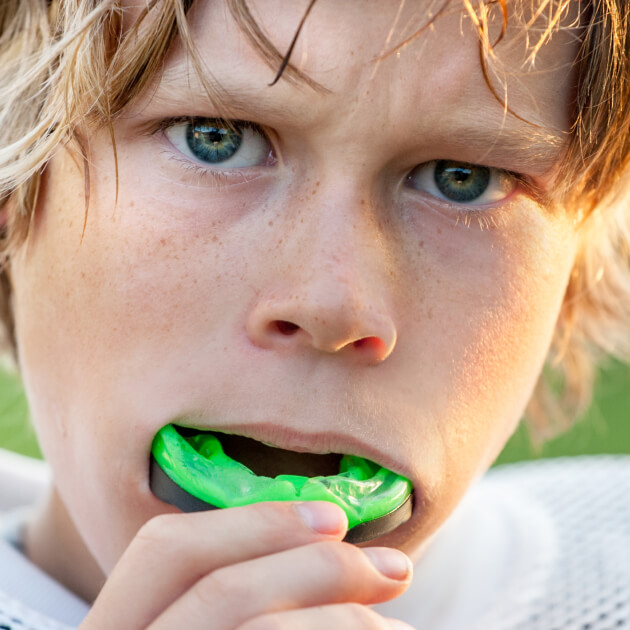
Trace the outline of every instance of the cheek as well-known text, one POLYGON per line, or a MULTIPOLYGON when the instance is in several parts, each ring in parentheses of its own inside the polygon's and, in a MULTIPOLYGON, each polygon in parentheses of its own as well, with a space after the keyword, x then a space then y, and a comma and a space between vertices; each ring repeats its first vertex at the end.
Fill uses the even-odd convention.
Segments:
POLYGON ((415 468, 415 478, 422 480, 430 518, 424 523, 425 533, 439 524, 456 504, 471 481, 489 466, 515 428, 532 393, 548 351, 575 255, 575 238, 570 218, 548 216, 532 203, 521 200, 512 204, 495 228, 481 230, 473 223, 469 228, 443 213, 427 211, 410 214, 407 223, 416 240, 409 239, 395 259, 396 277, 405 279, 406 291, 399 290, 395 311, 400 317, 398 350, 406 365, 412 367, 404 381, 392 380, 402 397, 411 390, 416 407, 410 411, 404 432, 415 437, 406 448, 415 468))
POLYGON ((424 222, 422 247, 406 253, 414 262, 415 284, 423 294, 414 318, 407 326, 425 330, 415 350, 423 366, 422 378, 418 380, 430 419, 426 443, 439 444, 443 454, 442 477, 436 481, 435 494, 451 493, 454 498, 470 480, 489 466, 513 431, 531 395, 548 351, 575 255, 575 239, 571 222, 566 218, 545 216, 539 208, 525 202, 512 205, 509 216, 496 228, 482 232, 474 227, 450 226, 440 217, 424 222))
MULTIPOLYGON (((14 266, 19 342, 27 384, 33 380, 33 405, 42 400, 42 415, 52 401, 69 406, 64 413, 70 418, 100 407, 104 415, 112 411, 114 392, 129 403, 152 401, 151 389, 161 391, 163 405, 168 401, 166 388, 178 389, 173 374, 190 362, 196 348, 210 342, 231 301, 236 278, 242 268, 240 259, 229 256, 218 239, 200 238, 194 230, 173 230, 166 220, 152 221, 152 203, 144 204, 143 190, 137 183, 121 177, 120 204, 114 209, 111 174, 99 173, 97 188, 93 190, 84 234, 85 204, 82 189, 82 175, 66 160, 51 163, 47 189, 43 190, 42 205, 47 210, 38 216, 30 243, 14 266), (57 369, 59 357, 64 357, 63 370, 57 369)), ((99 425, 97 430, 105 433, 108 427, 99 425)))
POLYGON ((222 336, 213 322, 220 321, 230 299, 217 300, 217 295, 229 296, 238 268, 231 264, 199 266, 199 261, 213 259, 212 247, 221 252, 221 243, 196 238, 194 231, 171 231, 163 222, 153 225, 138 202, 142 195, 121 178, 121 204, 114 209, 112 175, 101 175, 91 197, 86 228, 82 238, 85 211, 83 177, 70 160, 54 159, 50 165, 30 240, 12 263, 15 313, 20 361, 33 419, 45 455, 53 467, 62 496, 105 568, 144 522, 164 506, 155 506, 146 486, 147 450, 158 427, 182 412, 182 390, 191 397, 207 388, 208 371, 194 364, 200 355, 217 357, 213 342, 222 336), (111 538, 104 542, 98 535, 104 517, 113 525, 111 538), (89 498, 97 491, 107 512, 92 509, 89 498), (186 375, 196 375, 187 382, 186 375))

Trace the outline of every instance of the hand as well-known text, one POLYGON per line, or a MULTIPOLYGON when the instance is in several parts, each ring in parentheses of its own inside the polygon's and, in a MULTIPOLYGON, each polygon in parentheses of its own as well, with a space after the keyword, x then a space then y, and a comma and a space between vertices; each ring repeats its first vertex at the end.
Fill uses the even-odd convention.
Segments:
POLYGON ((394 598, 407 589, 411 579, 411 563, 401 551, 385 548, 359 548, 341 541, 348 525, 342 509, 325 501, 304 503, 260 503, 244 507, 187 514, 168 514, 155 517, 142 527, 123 555, 79 630, 295 630, 412 630, 405 623, 381 617, 367 606, 394 598))

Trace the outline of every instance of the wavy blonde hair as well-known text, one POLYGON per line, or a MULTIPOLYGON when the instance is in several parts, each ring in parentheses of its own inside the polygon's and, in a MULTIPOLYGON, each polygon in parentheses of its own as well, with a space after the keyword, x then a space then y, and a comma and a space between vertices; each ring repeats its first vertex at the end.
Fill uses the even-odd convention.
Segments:
MULTIPOLYGON (((569 424, 589 403, 596 365, 602 356, 610 355, 627 360, 630 356, 630 141, 630 4, 625 0, 530 0, 532 12, 531 24, 542 18, 546 26, 531 40, 531 59, 560 26, 572 3, 579 2, 581 45, 574 65, 577 79, 572 125, 552 199, 574 213, 582 244, 572 273, 548 362, 562 379, 560 388, 552 388, 542 375, 526 413, 536 439, 541 441, 569 424)), ((185 18, 194 0, 149 0, 132 28, 123 29, 122 0, 3 0, 0 4, 0 206, 4 220, 0 250, 5 264, 0 275, 0 316, 14 349, 10 280, 6 263, 27 237, 36 205, 42 172, 55 150, 70 140, 79 141, 75 131, 80 125, 109 126, 161 68, 166 54, 177 37, 183 41, 202 80, 205 75, 185 18)), ((489 87, 500 101, 490 73, 494 47, 505 33, 511 9, 507 0, 446 0, 433 19, 460 1, 479 31, 480 62, 489 87), (490 38, 490 15, 499 9, 502 31, 493 43, 490 38)), ((277 51, 251 15, 245 0, 227 0, 228 8, 264 60, 285 79, 318 90, 324 89, 289 63, 292 47, 284 55, 277 51)), ((89 205, 89 172, 87 157, 78 143, 85 167, 86 217, 89 205)), ((205 81, 208 98, 220 104, 221 94, 205 81)), ((112 130, 112 153, 116 160, 116 145, 112 130)), ((316 0, 310 0, 304 19, 316 0)))

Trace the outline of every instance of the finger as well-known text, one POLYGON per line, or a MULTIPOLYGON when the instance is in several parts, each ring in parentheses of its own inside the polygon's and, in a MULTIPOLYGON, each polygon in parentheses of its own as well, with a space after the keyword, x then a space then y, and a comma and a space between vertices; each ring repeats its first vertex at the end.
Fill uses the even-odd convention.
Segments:
POLYGON ((257 617, 246 622, 237 628, 237 630, 294 630, 298 628, 302 630, 414 630, 410 625, 398 620, 385 618, 366 606, 354 603, 348 604, 339 604, 268 614, 257 617))
POLYGON ((85 628, 124 628, 128 630, 143 630, 164 610, 202 577, 220 568, 316 541, 343 538, 347 528, 347 519, 342 510, 332 503, 324 502, 293 503, 285 502, 270 502, 229 509, 185 514, 167 514, 156 517, 142 527, 113 571, 86 620, 85 628))
POLYGON ((398 550, 385 548, 359 548, 347 543, 327 541, 304 546, 220 569, 202 579, 160 616, 150 630, 170 630, 176 626, 194 630, 206 628, 210 619, 214 630, 232 630, 248 620, 264 614, 331 604, 351 602, 370 604, 386 601, 401 594, 407 587, 411 578, 411 564, 407 556, 398 550))

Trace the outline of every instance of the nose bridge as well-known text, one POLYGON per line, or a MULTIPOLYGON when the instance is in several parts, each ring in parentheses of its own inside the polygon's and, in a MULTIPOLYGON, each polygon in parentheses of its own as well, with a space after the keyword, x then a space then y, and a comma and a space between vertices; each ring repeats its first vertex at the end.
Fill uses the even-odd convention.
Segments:
POLYGON ((367 198, 351 190, 344 190, 342 185, 336 185, 314 197, 308 207, 302 209, 306 229, 300 236, 298 246, 303 273, 304 289, 310 286, 316 291, 332 292, 354 304, 369 287, 376 289, 377 278, 383 271, 384 256, 381 250, 381 240, 373 207, 367 198))
POLYGON ((297 243, 301 268, 299 290, 313 302, 312 308, 334 309, 347 316, 366 308, 384 307, 387 300, 386 289, 383 281, 387 274, 387 254, 378 219, 378 211, 367 188, 361 188, 349 178, 334 177, 316 187, 317 192, 301 210, 305 228, 297 243))
POLYGON ((278 346, 284 348, 308 345, 319 351, 335 353, 347 347, 360 348, 373 360, 382 360, 392 352, 397 337, 388 292, 387 254, 380 231, 376 207, 349 178, 336 177, 326 182, 320 180, 296 212, 295 228, 287 231, 283 250, 277 261, 276 278, 271 281, 274 290, 265 297, 261 295, 250 319, 249 331, 255 342, 266 347, 278 346))

